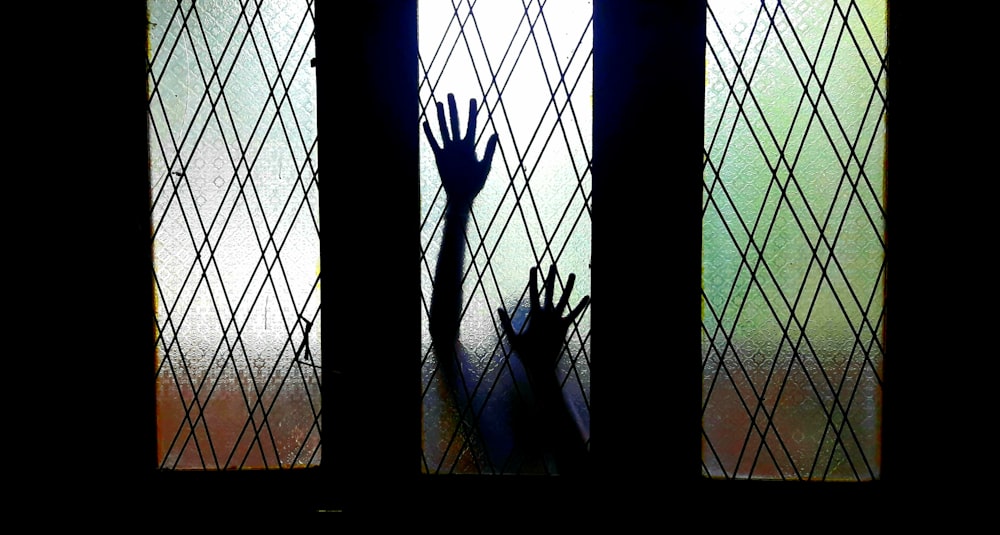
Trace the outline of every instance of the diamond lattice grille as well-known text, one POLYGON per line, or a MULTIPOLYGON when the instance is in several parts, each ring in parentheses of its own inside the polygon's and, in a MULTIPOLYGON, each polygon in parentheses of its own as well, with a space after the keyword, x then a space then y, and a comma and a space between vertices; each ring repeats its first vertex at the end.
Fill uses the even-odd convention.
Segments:
POLYGON ((314 55, 312 2, 304 1, 233 2, 225 1, 153 1, 149 1, 148 87, 152 240, 156 334, 159 455, 161 468, 198 469, 307 466, 320 461, 320 291, 318 183, 316 148, 315 79, 309 64, 314 55))
POLYGON ((879 478, 879 418, 882 384, 885 260, 885 208, 884 195, 886 2, 882 1, 767 1, 761 2, 709 2, 707 17, 705 149, 703 224, 703 471, 713 477, 864 480, 879 478))
MULTIPOLYGON (((592 3, 577 0, 563 1, 420 1, 418 12, 420 124, 429 117, 437 132, 435 105, 453 92, 461 103, 475 97, 479 107, 477 146, 481 156, 488 138, 494 132, 500 136, 490 175, 473 208, 467 234, 461 339, 479 373, 472 389, 484 393, 485 404, 464 417, 474 422, 491 404, 507 402, 520 393, 510 391, 509 351, 502 339, 496 310, 504 306, 509 312, 527 304, 527 279, 530 266, 558 265, 557 292, 563 288, 570 273, 578 274, 573 296, 590 295, 589 275, 591 208, 590 156, 592 140, 592 3)), ((421 139, 421 211, 423 446, 423 467, 426 472, 504 473, 545 472, 545 465, 531 465, 517 449, 497 463, 484 458, 476 438, 459 427, 454 405, 448 401, 428 329, 428 314, 441 236, 445 199, 429 144, 421 139)), ((584 422, 589 422, 590 364, 589 348, 590 316, 586 311, 571 329, 558 368, 565 396, 584 422)))

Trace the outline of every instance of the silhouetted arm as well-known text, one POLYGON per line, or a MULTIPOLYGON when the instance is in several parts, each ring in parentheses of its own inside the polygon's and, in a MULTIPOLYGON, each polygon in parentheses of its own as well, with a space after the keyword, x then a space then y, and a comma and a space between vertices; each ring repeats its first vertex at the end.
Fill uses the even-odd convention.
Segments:
POLYGON ((540 303, 537 285, 537 268, 532 268, 529 275, 530 309, 527 325, 520 332, 516 332, 505 309, 498 309, 502 326, 511 346, 527 373, 541 419, 546 449, 554 454, 559 473, 566 474, 584 470, 588 458, 585 439, 562 394, 562 389, 557 376, 557 364, 564 345, 567 331, 574 321, 589 304, 590 296, 585 296, 567 316, 562 318, 575 282, 575 274, 570 274, 564 291, 558 303, 553 307, 553 297, 556 272, 553 264, 544 283, 545 290, 544 305, 540 303))
POLYGON ((430 332, 439 363, 445 376, 463 405, 469 402, 469 394, 462 377, 465 356, 458 345, 462 295, 462 274, 464 265, 466 229, 473 201, 485 184, 497 142, 496 133, 490 137, 482 161, 477 158, 475 148, 476 116, 476 100, 470 100, 468 127, 464 139, 460 135, 458 113, 453 94, 448 94, 448 100, 452 131, 450 137, 442 103, 436 103, 442 143, 438 144, 427 121, 423 123, 424 132, 433 150, 442 184, 447 196, 442 243, 436 267, 430 310, 430 332))

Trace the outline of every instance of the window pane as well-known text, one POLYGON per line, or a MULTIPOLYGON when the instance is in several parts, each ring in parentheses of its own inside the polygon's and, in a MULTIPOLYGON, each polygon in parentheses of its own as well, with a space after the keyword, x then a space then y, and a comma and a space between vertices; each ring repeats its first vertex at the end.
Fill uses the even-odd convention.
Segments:
POLYGON ((149 19, 148 78, 152 241, 154 265, 157 418, 160 467, 170 469, 207 469, 309 466, 320 461, 320 274, 315 79, 309 64, 314 55, 312 6, 306 1, 271 1, 243 6, 226 1, 151 1, 147 2, 149 19))
MULTIPOLYGON (((553 262, 559 269, 555 295, 561 295, 571 272, 577 276, 571 302, 590 294, 592 95, 592 3, 578 0, 509 2, 481 0, 470 2, 423 1, 418 6, 420 125, 428 119, 435 134, 439 133, 435 105, 452 92, 456 97, 464 133, 470 97, 478 104, 477 153, 481 157, 493 132, 500 137, 489 176, 475 203, 467 229, 460 342, 468 353, 476 379, 468 387, 485 397, 484 405, 474 405, 474 414, 458 415, 431 341, 428 320, 446 202, 432 151, 421 130, 421 203, 423 470, 430 473, 549 473, 552 464, 532 457, 515 442, 503 455, 486 456, 483 437, 457 423, 463 419, 477 428, 478 422, 517 403, 522 393, 514 383, 507 345, 496 313, 499 307, 511 312, 512 322, 519 326, 528 305, 527 286, 530 267, 541 266, 543 276, 553 262)), ((590 313, 586 310, 571 326, 557 369, 564 396, 584 428, 589 428, 590 364, 590 313)))
POLYGON ((770 1, 760 2, 709 1, 707 19, 703 249, 703 471, 716 478, 869 480, 879 478, 885 274, 885 98, 886 4, 884 0, 846 1, 826 0, 770 1))

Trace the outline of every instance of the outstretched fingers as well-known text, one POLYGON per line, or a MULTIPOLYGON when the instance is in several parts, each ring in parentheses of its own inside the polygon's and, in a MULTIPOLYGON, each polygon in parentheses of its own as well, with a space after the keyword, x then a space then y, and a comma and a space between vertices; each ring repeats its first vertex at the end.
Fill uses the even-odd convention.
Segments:
POLYGON ((499 307, 498 311, 502 328, 505 334, 509 340, 513 341, 516 335, 512 326, 511 321, 505 309, 499 307))
POLYGON ((581 299, 581 301, 566 318, 567 324, 571 324, 587 307, 590 301, 590 296, 588 295, 581 299))
POLYGON ((423 129, 426 137, 431 146, 435 156, 439 153, 441 149, 436 140, 429 125, 428 121, 424 121, 423 125, 423 129))
POLYGON ((530 304, 531 310, 536 310, 540 308, 538 291, 537 286, 537 267, 532 267, 529 274, 530 304))
POLYGON ((474 143, 477 123, 477 116, 476 99, 470 99, 469 110, 469 116, 466 135, 465 139, 471 143, 474 143))
POLYGON ((557 313, 561 315, 563 311, 566 307, 575 283, 575 274, 570 274, 568 278, 567 283, 558 304, 556 308, 557 313))
POLYGON ((498 140, 498 136, 494 133, 488 141, 486 149, 484 156, 482 160, 482 164, 488 172, 491 165, 491 163, 497 144, 498 140))
POLYGON ((545 307, 551 309, 553 305, 554 281, 555 283, 556 273, 555 264, 551 264, 545 282, 545 307))
POLYGON ((452 141, 457 141, 461 140, 458 112, 454 94, 448 93, 448 100, 449 110, 452 128, 452 141))
POLYGON ((447 122, 445 116, 443 104, 444 103, 438 102, 436 104, 438 120, 439 127, 442 139, 442 145, 448 145, 449 137, 447 127, 447 122))

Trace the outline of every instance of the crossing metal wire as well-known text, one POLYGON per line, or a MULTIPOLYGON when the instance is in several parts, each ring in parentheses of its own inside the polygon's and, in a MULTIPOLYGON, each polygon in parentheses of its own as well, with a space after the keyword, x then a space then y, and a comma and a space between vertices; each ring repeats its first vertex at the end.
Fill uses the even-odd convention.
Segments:
MULTIPOLYGON (((500 306, 511 310, 526 302, 528 269, 533 266, 559 265, 561 290, 570 272, 577 273, 576 298, 589 293, 591 194, 590 172, 592 104, 593 12, 590 2, 553 0, 509 2, 455 0, 419 3, 419 126, 426 119, 436 122, 435 105, 452 92, 463 102, 476 98, 480 117, 476 137, 480 155, 490 134, 497 133, 499 142, 489 179, 473 210, 467 236, 462 339, 478 367, 478 380, 467 388, 486 392, 487 402, 476 414, 456 415, 446 399, 427 324, 437 253, 441 237, 445 199, 427 143, 422 141, 421 267, 424 332, 422 362, 424 435, 422 456, 425 473, 517 473, 547 471, 546 466, 530 466, 518 450, 495 464, 483 455, 475 438, 456 423, 460 420, 476 421, 498 395, 498 386, 510 377, 509 350, 504 343, 496 311, 500 306)), ((564 392, 584 421, 589 418, 590 329, 589 314, 582 315, 571 329, 559 369, 564 392)))
POLYGON ((708 2, 707 17, 704 199, 703 370, 703 471, 715 478, 868 480, 880 477, 879 438, 884 345, 885 219, 884 159, 886 99, 886 6, 884 1, 768 1, 756 2, 708 2))
POLYGON ((147 3, 149 34, 147 78, 152 230, 157 399, 160 467, 166 469, 284 468, 314 465, 320 461, 321 399, 321 334, 318 195, 319 185, 316 151, 315 84, 310 62, 314 55, 313 2, 151 1, 147 3))

